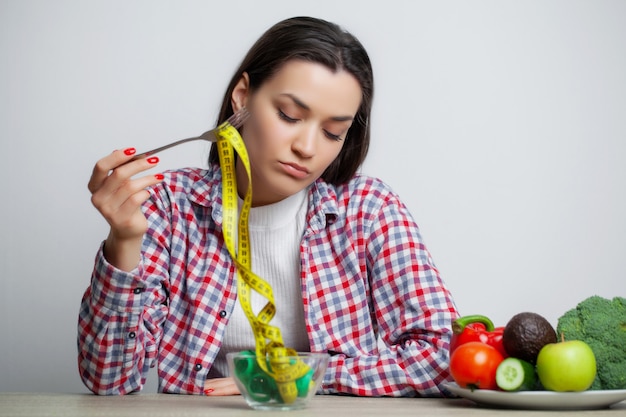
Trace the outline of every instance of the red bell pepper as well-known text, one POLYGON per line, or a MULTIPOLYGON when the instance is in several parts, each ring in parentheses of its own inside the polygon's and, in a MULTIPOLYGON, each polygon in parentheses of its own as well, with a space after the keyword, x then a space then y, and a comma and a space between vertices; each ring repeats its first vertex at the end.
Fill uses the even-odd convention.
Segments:
POLYGON ((481 315, 470 315, 461 317, 455 320, 452 325, 453 334, 450 344, 450 355, 459 346, 465 343, 473 341, 481 342, 496 348, 502 354, 504 358, 509 357, 503 346, 502 341, 504 326, 496 328, 491 320, 485 316, 481 315))

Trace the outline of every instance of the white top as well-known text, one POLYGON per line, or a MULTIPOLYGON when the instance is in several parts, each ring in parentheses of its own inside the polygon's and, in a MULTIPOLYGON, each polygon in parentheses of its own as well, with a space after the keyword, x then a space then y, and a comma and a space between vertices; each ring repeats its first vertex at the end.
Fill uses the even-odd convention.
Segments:
MULTIPOLYGON (((252 208, 249 215, 249 229, 252 271, 272 286, 277 312, 271 323, 281 330, 285 346, 301 351, 310 351, 304 316, 301 285, 300 244, 306 220, 306 189, 296 194, 274 204, 252 208)), ((226 353, 251 349, 255 349, 254 336, 249 322, 238 301, 227 325, 221 348, 209 373, 209 378, 221 377, 229 375, 226 360, 226 353)), ((267 304, 267 300, 252 290, 251 299, 252 309, 256 315, 267 304)))

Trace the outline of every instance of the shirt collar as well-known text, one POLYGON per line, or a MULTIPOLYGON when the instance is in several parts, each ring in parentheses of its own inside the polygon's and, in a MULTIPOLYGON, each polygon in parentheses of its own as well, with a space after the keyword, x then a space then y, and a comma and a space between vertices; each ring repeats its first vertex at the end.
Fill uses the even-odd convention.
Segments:
POLYGON ((319 230, 334 222, 339 214, 338 201, 335 187, 330 185, 320 178, 311 185, 309 193, 309 205, 307 221, 314 230, 319 230))
POLYGON ((222 180, 221 169, 218 164, 209 164, 209 168, 203 171, 203 175, 199 175, 195 180, 188 194, 188 200, 193 204, 212 209, 212 217, 217 223, 221 223, 222 215, 222 180))

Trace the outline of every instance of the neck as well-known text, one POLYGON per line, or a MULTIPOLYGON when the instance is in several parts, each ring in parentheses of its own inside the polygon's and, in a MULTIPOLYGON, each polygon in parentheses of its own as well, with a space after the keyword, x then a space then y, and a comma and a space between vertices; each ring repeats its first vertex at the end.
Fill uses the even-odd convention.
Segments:
MULTIPOLYGON (((276 194, 260 188, 253 188, 252 203, 252 207, 258 207, 276 203, 290 196, 276 194)), ((237 159, 236 170, 237 188, 238 196, 242 199, 244 199, 250 183, 249 180, 248 175, 243 164, 239 163, 239 159, 237 159)))

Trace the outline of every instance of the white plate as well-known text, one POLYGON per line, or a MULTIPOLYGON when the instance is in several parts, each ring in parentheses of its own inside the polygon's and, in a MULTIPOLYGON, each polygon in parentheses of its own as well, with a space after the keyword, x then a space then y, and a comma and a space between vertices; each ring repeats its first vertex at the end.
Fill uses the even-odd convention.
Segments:
POLYGON ((531 391, 509 392, 477 389, 473 390, 461 388, 455 383, 444 384, 448 390, 457 395, 471 400, 479 404, 495 407, 546 410, 575 410, 607 408, 626 399, 626 390, 602 390, 575 392, 531 391))

